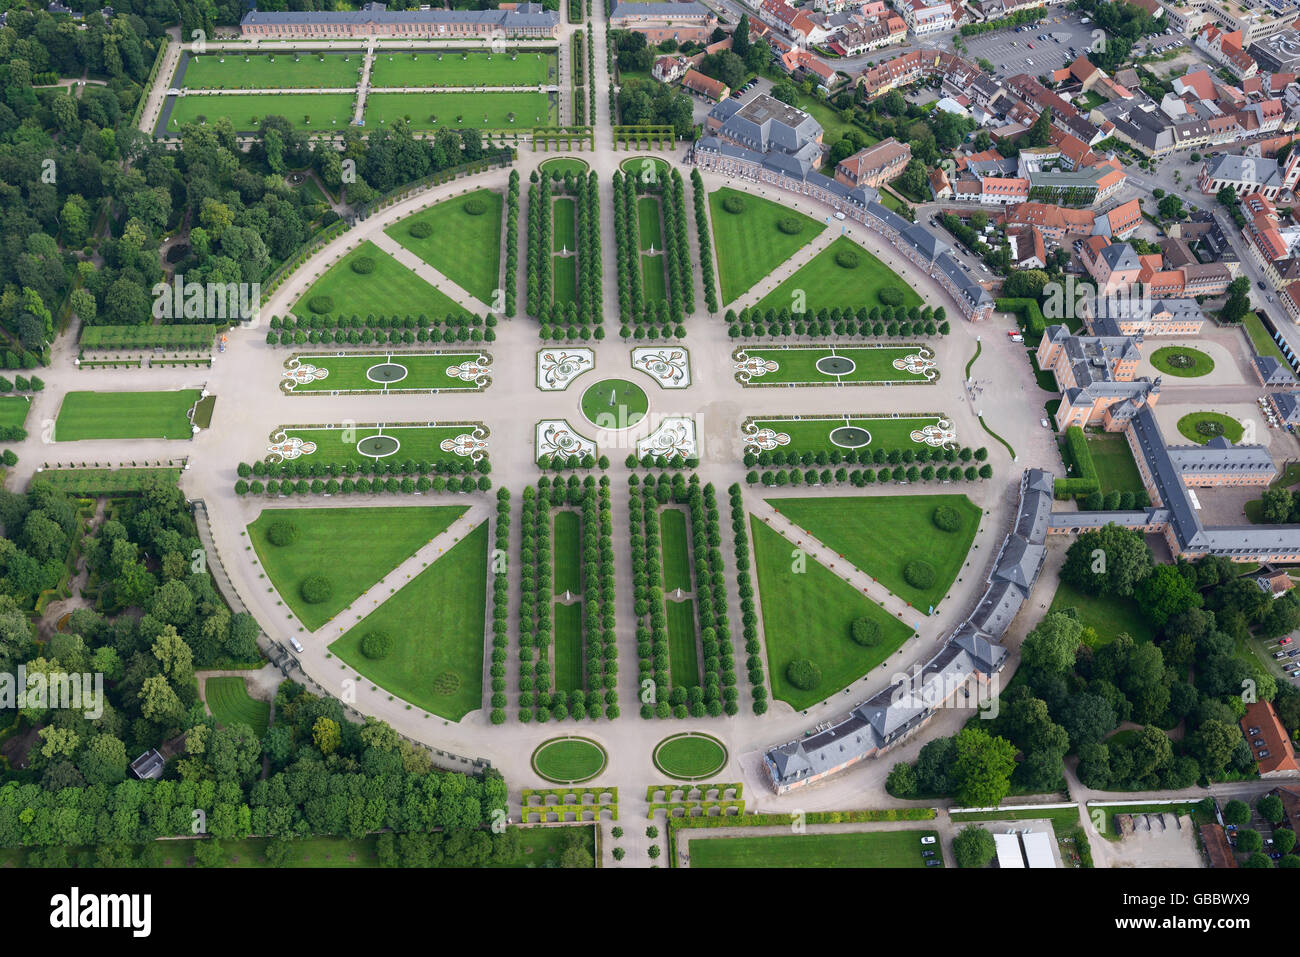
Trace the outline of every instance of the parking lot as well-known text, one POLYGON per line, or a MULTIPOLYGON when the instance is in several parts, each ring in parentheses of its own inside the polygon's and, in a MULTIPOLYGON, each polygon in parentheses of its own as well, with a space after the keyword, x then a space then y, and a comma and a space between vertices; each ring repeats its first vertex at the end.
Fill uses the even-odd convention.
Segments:
POLYGON ((1061 11, 1056 15, 1038 23, 1022 26, 1019 33, 1011 28, 964 39, 970 60, 986 59, 993 63, 1001 75, 1006 76, 1025 73, 1035 77, 1066 65, 1074 59, 1067 51, 1073 45, 1077 55, 1083 54, 1085 48, 1094 42, 1095 23, 1082 24, 1080 15, 1061 11), (1049 37, 1046 41, 1038 39, 1042 35, 1049 37))

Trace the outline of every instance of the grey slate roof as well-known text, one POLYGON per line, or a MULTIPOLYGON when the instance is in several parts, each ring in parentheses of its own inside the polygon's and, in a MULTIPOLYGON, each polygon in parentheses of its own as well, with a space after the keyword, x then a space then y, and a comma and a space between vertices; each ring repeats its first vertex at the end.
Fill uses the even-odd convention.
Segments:
POLYGON ((1013 534, 1007 537, 992 576, 993 581, 1006 581, 1018 586, 1027 593, 1031 587, 1045 558, 1046 550, 1044 545, 1035 545, 1018 535, 1013 534))
POLYGON ((732 144, 712 136, 701 138, 693 148, 726 156, 805 181, 835 195, 843 201, 865 209, 879 200, 879 191, 869 186, 849 187, 816 171, 814 164, 798 157, 790 157, 777 153, 762 153, 732 144))
POLYGON ((1300 421, 1300 401, 1294 393, 1270 393, 1270 398, 1280 413, 1284 424, 1295 424, 1300 421))
POLYGON ((985 593, 975 611, 970 617, 970 622, 983 632, 1000 637, 1014 618, 1026 598, 1025 592, 1017 585, 1005 580, 1001 580, 993 583, 985 593))
POLYGON ((1168 454, 1176 469, 1183 473, 1210 472, 1230 472, 1245 475, 1276 474, 1277 469, 1267 450, 1262 445, 1235 445, 1221 435, 1202 445, 1182 445, 1169 447, 1168 454))
POLYGON ((1254 355, 1253 362, 1264 384, 1274 386, 1295 384, 1296 378, 1290 367, 1283 363, 1273 356, 1254 355))
POLYGON ((611 20, 623 17, 644 17, 658 20, 683 17, 700 17, 707 18, 714 15, 710 9, 699 3, 691 2, 652 3, 620 2, 614 4, 609 14, 611 20))

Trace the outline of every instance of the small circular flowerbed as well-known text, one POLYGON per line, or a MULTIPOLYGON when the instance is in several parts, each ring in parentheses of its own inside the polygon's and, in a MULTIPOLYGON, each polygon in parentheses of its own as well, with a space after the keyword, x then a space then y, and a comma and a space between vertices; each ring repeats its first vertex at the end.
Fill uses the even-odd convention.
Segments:
POLYGON ((607 379, 594 384, 585 391, 581 400, 581 410, 587 419, 601 429, 612 430, 627 428, 639 422, 648 410, 648 399, 644 391, 637 384, 621 379, 607 379))
POLYGON ((824 356, 816 361, 815 366, 820 373, 830 376, 840 376, 852 373, 856 368, 855 362, 847 357, 834 355, 832 356, 824 356))
POLYGON ((546 780, 559 784, 578 784, 593 779, 605 769, 608 758, 604 748, 591 739, 575 736, 551 739, 542 743, 532 754, 531 762, 534 772, 546 780))
POLYGON ((1215 364, 1213 359, 1207 354, 1196 349, 1182 346, 1167 346, 1156 350, 1151 356, 1151 363, 1160 372, 1179 377, 1201 377, 1213 371, 1215 364))
POLYGON ((670 736, 657 744, 652 754, 652 762, 660 772, 675 779, 689 781, 706 779, 720 772, 728 761, 728 750, 720 740, 709 735, 697 732, 688 732, 670 736))
POLYGON ((371 381, 378 383, 391 383, 400 381, 408 376, 408 367, 398 363, 382 363, 369 368, 366 373, 366 377, 371 381))
POLYGON ((556 174, 562 177, 567 173, 572 173, 576 175, 586 175, 589 169, 588 164, 581 160, 568 158, 548 160, 540 165, 539 170, 543 175, 552 176, 556 174))
POLYGON ((1180 434, 1195 443, 1204 444, 1215 438, 1222 437, 1235 444, 1242 440, 1244 429, 1240 422, 1228 416, 1215 412, 1204 411, 1191 413, 1180 418, 1177 424, 1177 428, 1180 434))
POLYGON ((361 439, 357 444, 357 453, 373 458, 381 458, 394 454, 400 447, 400 442, 391 436, 375 435, 361 439))
POLYGON ((858 448, 870 444, 872 435, 866 430, 858 427, 848 426, 842 426, 831 431, 829 438, 834 445, 844 448, 858 448))

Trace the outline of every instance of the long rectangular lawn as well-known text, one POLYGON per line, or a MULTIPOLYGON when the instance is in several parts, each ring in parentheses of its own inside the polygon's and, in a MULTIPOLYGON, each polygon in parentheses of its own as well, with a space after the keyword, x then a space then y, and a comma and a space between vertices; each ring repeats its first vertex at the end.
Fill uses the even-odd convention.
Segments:
POLYGON ((920 346, 872 348, 795 348, 763 347, 745 348, 746 357, 776 361, 778 369, 750 379, 750 385, 794 383, 809 383, 877 381, 911 381, 924 380, 924 376, 894 367, 893 362, 917 353, 920 346), (818 361, 831 357, 840 357, 851 362, 854 368, 842 374, 824 372, 818 368, 818 361))
POLYGON ((197 122, 203 116, 209 125, 221 118, 229 119, 236 132, 250 132, 260 129, 261 121, 270 116, 283 116, 295 128, 308 132, 343 131, 351 122, 355 105, 355 95, 351 93, 325 93, 303 94, 273 93, 269 94, 233 94, 193 95, 174 98, 167 130, 158 132, 177 133, 184 124, 197 122))
POLYGON ((893 617, 809 556, 803 573, 794 571, 792 557, 795 544, 751 515, 751 521, 765 639, 773 696, 799 710, 825 700, 880 665, 912 634, 912 627, 893 617), (785 671, 795 658, 810 658, 822 671, 822 682, 812 690, 801 690, 790 684, 785 671), (851 622, 863 616, 879 623, 881 640, 873 647, 858 646, 850 637, 851 622))
POLYGON ((417 707, 454 721, 482 706, 482 682, 485 613, 487 589, 488 525, 485 521, 329 647, 334 654, 372 682, 417 707), (372 631, 387 632, 394 641, 394 648, 385 658, 367 659, 359 650, 362 639, 372 631))
POLYGON ((145 438, 184 439, 193 436, 187 414, 200 397, 200 390, 148 392, 100 392, 82 391, 70 392, 65 395, 55 423, 55 441, 69 441, 92 439, 126 439, 145 438))
POLYGON ((937 835, 933 830, 892 831, 794 835, 777 832, 769 836, 692 839, 688 845, 692 868, 923 868, 921 837, 937 835))
POLYGON ((447 374, 447 370, 467 361, 476 361, 481 353, 476 351, 435 354, 404 353, 364 354, 303 354, 298 357, 301 363, 329 371, 328 377, 308 383, 294 384, 294 394, 338 391, 366 391, 383 392, 409 390, 428 390, 475 389, 476 385, 447 374), (400 364, 408 370, 405 378, 391 383, 377 382, 367 377, 367 371, 374 366, 389 363, 400 364))
POLYGON ((409 116, 412 130, 422 132, 443 128, 458 129, 530 130, 534 127, 550 125, 555 113, 550 94, 535 91, 521 92, 478 91, 447 93, 384 93, 367 95, 364 119, 368 130, 380 130, 404 120, 409 116))
POLYGON ((358 83, 365 54, 358 50, 350 53, 282 52, 270 54, 251 53, 247 55, 225 52, 191 57, 188 61, 183 80, 183 89, 237 89, 354 88, 358 83))
POLYGON ((911 432, 921 430, 940 421, 939 417, 911 417, 907 418, 817 419, 780 419, 756 420, 753 424, 758 428, 770 428, 779 433, 786 433, 791 439, 785 451, 831 451, 840 447, 831 442, 830 435, 835 429, 847 426, 864 429, 871 434, 870 449, 919 449, 921 445, 911 440, 911 432))
POLYGON ((554 79, 558 59, 554 50, 520 50, 499 52, 463 50, 422 50, 412 53, 382 52, 376 55, 372 66, 371 86, 377 88, 453 86, 457 87, 480 86, 498 87, 537 86, 554 79))

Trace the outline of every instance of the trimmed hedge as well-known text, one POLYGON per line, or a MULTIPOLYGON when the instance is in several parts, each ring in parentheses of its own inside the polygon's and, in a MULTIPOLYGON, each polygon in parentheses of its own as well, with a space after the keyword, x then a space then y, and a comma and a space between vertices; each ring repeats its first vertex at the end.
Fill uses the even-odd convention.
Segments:
POLYGON ((1086 438, 1082 428, 1078 426, 1070 426, 1065 432, 1067 448, 1075 468, 1075 476, 1071 478, 1056 479, 1054 483, 1054 492, 1058 500, 1099 491, 1099 481, 1086 438))

